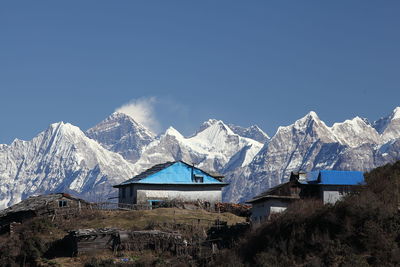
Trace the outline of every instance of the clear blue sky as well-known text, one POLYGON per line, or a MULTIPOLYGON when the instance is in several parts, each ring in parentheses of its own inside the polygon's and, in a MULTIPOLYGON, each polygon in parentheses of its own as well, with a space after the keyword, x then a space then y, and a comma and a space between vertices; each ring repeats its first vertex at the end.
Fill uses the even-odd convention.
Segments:
POLYGON ((391 112, 393 108, 400 105, 400 1, 394 1, 195 1, 70 1, 1 1, 0 9, 0 143, 9 143, 15 138, 30 139, 51 123, 61 121, 69 122, 85 130, 105 118, 117 108, 133 99, 156 97, 155 114, 163 129, 171 124, 186 135, 195 130, 201 122, 209 118, 216 118, 243 126, 257 124, 272 136, 279 125, 288 125, 312 109, 328 124, 359 115, 374 120, 391 112))

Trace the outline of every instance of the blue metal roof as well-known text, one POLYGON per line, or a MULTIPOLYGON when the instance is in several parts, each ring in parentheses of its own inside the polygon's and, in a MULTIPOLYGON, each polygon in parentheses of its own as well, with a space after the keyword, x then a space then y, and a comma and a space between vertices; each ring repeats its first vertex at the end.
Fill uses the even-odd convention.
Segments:
POLYGON ((204 184, 215 184, 226 185, 226 184, 202 170, 198 168, 192 166, 184 162, 180 161, 170 162, 153 166, 153 167, 130 179, 120 184, 121 185, 133 184, 137 183, 144 184, 191 184, 195 185, 204 184), (192 180, 192 170, 194 175, 203 177, 203 183, 196 182, 192 180))
POLYGON ((321 170, 319 171, 315 171, 308 173, 306 183, 310 184, 331 185, 359 185, 365 183, 364 178, 363 172, 359 171, 348 171, 326 170, 321 170))

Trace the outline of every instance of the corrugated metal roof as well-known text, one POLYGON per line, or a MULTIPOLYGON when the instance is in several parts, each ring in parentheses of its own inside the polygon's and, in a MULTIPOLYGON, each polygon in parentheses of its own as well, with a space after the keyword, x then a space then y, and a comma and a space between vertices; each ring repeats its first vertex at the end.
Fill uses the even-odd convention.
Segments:
POLYGON ((360 185, 365 183, 364 179, 363 172, 359 171, 347 171, 327 170, 322 170, 316 171, 308 173, 307 181, 305 183, 311 184, 330 185, 360 185))
POLYGON ((200 169, 192 166, 182 161, 177 161, 173 162, 167 162, 162 164, 158 164, 145 171, 134 177, 114 187, 118 187, 123 185, 139 183, 142 184, 191 184, 195 185, 208 184, 215 184, 226 185, 226 183, 221 182, 219 179, 200 169), (199 183, 192 180, 192 168, 194 176, 200 176, 203 178, 203 182, 199 183))
POLYGON ((177 162, 165 162, 167 163, 158 164, 146 170, 132 178, 122 183, 121 185, 124 184, 128 184, 137 182, 147 177, 164 169, 176 163, 177 162))

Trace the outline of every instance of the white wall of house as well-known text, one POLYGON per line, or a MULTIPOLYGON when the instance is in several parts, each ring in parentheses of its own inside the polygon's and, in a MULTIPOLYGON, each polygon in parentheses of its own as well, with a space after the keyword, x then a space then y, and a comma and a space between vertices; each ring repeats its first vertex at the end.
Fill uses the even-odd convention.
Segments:
POLYGON ((268 220, 269 216, 274 213, 284 212, 283 211, 287 208, 289 203, 288 202, 284 202, 278 199, 263 199, 265 200, 261 200, 258 202, 252 203, 251 213, 251 220, 253 224, 258 224, 264 221, 268 220))
POLYGON ((216 202, 221 202, 221 190, 217 190, 185 191, 179 190, 179 188, 174 189, 164 190, 159 190, 145 189, 137 190, 137 197, 138 203, 145 203, 150 200, 173 200, 186 201, 190 202, 199 200, 204 201, 215 203, 216 202))
POLYGON ((346 185, 324 185, 326 186, 321 186, 321 191, 322 199, 324 204, 333 204, 340 200, 346 195, 354 189, 353 187, 346 185))
POLYGON ((143 184, 136 184, 125 187, 125 189, 119 187, 119 203, 138 204, 149 204, 149 201, 166 200, 174 200, 190 202, 199 200, 213 203, 222 201, 221 185, 208 185, 204 186, 200 185, 157 185, 151 184, 147 185, 143 184), (126 193, 123 193, 124 189, 126 193))

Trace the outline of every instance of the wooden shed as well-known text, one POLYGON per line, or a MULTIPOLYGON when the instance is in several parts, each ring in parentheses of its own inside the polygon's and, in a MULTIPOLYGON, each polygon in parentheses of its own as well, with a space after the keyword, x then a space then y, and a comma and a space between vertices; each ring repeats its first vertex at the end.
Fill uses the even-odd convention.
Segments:
POLYGON ((0 211, 0 233, 8 230, 10 224, 14 222, 21 223, 31 218, 38 216, 44 216, 49 215, 53 216, 57 214, 62 214, 74 210, 78 211, 82 208, 84 208, 90 205, 90 203, 84 200, 74 197, 69 194, 63 193, 57 193, 53 194, 32 196, 6 209, 0 211))
POLYGON ((151 250, 159 252, 163 252, 167 251, 176 255, 181 255, 187 253, 187 241, 183 239, 181 235, 177 233, 172 233, 155 230, 132 231, 120 230, 112 228, 106 228, 102 229, 80 229, 75 231, 71 231, 64 239, 70 251, 71 255, 91 254, 109 250, 115 251, 120 250, 134 251, 151 250))

